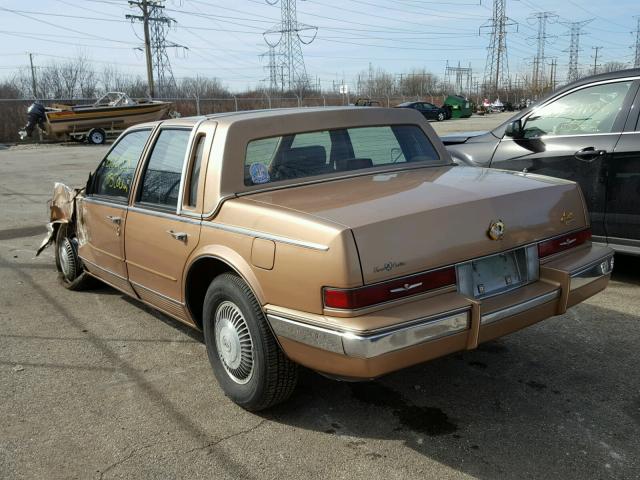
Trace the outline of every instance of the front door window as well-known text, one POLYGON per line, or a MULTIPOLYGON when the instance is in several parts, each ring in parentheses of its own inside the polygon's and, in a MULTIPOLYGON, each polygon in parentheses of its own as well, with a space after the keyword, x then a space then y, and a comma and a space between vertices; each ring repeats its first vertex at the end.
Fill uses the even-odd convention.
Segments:
POLYGON ((564 96, 555 101, 536 110, 529 116, 525 123, 524 132, 526 138, 532 138, 555 135, 580 135, 613 132, 616 120, 621 110, 626 96, 633 82, 627 81, 593 86, 584 88, 564 96))

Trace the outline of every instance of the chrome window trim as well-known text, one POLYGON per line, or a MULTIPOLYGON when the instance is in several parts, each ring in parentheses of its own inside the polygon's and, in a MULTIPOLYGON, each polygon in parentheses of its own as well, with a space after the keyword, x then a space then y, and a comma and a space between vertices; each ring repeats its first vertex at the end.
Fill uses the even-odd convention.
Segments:
POLYGON ((468 330, 470 325, 470 306, 438 314, 416 319, 410 322, 364 333, 355 333, 351 331, 333 329, 319 326, 278 314, 266 313, 271 327, 276 335, 286 338, 320 349, 352 357, 367 359, 468 330))
MULTIPOLYGON (((579 134, 549 135, 545 135, 537 137, 532 137, 531 139, 564 138, 585 137, 613 135, 618 136, 622 134, 629 133, 637 133, 635 132, 610 132, 606 133, 591 133, 579 134)), ((509 137, 506 137, 502 140, 516 141, 520 141, 523 139, 517 139, 509 137)))
POLYGON ((201 226, 238 234, 251 236, 257 238, 271 240, 275 242, 287 244, 320 251, 329 251, 329 246, 317 243, 294 239, 286 237, 267 233, 242 227, 221 224, 221 223, 209 221, 203 221, 201 226))
POLYGON ((178 200, 176 208, 176 215, 180 215, 182 211, 183 198, 184 192, 184 186, 187 169, 193 150, 194 146, 194 140, 196 139, 198 130, 203 122, 207 121, 207 117, 202 117, 195 124, 192 128, 184 158, 183 163, 179 188, 178 195, 178 200))
POLYGON ((560 297, 561 293, 561 289, 556 289, 556 290, 543 294, 515 305, 510 306, 481 316, 481 325, 485 325, 493 323, 503 319, 523 312, 551 301, 560 297))

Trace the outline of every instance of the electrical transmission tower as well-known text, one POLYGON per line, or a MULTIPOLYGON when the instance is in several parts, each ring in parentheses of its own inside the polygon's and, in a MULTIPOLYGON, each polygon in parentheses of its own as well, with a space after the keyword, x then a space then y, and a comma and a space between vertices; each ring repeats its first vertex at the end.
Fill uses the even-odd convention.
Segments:
POLYGON ((552 12, 544 11, 546 12, 536 12, 528 19, 530 23, 538 22, 538 32, 536 37, 529 37, 529 41, 535 39, 537 44, 537 50, 536 55, 533 61, 532 83, 534 92, 538 92, 543 89, 546 83, 545 66, 545 47, 549 40, 556 36, 546 34, 547 24, 555 23, 559 16, 552 12))
POLYGON ((483 29, 491 29, 490 34, 490 41, 487 50, 487 57, 485 66, 484 79, 485 89, 497 93, 500 87, 507 84, 509 75, 506 36, 508 27, 515 25, 517 30, 517 23, 506 17, 506 0, 493 0, 493 17, 480 27, 480 32, 483 29))
MULTIPOLYGON (((281 8, 281 23, 263 34, 266 43, 271 47, 278 47, 280 59, 280 70, 282 88, 302 90, 310 87, 310 82, 306 70, 301 45, 312 43, 317 34, 317 27, 299 23, 297 22, 296 0, 280 0, 281 8), (305 41, 300 33, 306 31, 314 32, 309 40, 305 41), (274 42, 269 37, 279 34, 278 40, 274 42)), ((273 1, 265 0, 271 5, 275 5, 278 0, 273 1)))
POLYGON ((266 67, 268 74, 268 78, 269 86, 268 88, 269 92, 274 92, 278 90, 278 67, 277 58, 278 54, 276 52, 275 46, 269 45, 268 51, 260 55, 261 58, 268 57, 268 63, 266 67))
POLYGON ((631 32, 636 35, 635 46, 634 63, 633 61, 634 68, 640 68, 640 16, 636 16, 637 22, 637 26, 635 32, 631 32))
POLYGON ((455 93, 459 94, 462 93, 470 93, 472 88, 472 71, 471 64, 467 67, 461 67, 459 61, 457 67, 449 67, 448 60, 445 69, 445 81, 446 85, 451 86, 452 82, 451 83, 452 76, 455 80, 455 93))
POLYGON ((177 22, 172 18, 166 16, 164 10, 164 0, 129 0, 129 5, 140 8, 141 15, 125 15, 128 20, 143 22, 146 61, 149 92, 149 97, 162 96, 170 96, 177 87, 167 52, 167 48, 188 48, 166 40, 169 28, 177 22))
POLYGON ((564 51, 569 53, 569 59, 567 79, 568 82, 572 82, 578 80, 580 75, 579 70, 579 61, 578 63, 580 48, 580 37, 582 33, 582 29, 588 24, 594 20, 592 18, 587 20, 572 22, 564 22, 563 24, 570 27, 569 36, 570 34, 570 44, 569 49, 564 51))

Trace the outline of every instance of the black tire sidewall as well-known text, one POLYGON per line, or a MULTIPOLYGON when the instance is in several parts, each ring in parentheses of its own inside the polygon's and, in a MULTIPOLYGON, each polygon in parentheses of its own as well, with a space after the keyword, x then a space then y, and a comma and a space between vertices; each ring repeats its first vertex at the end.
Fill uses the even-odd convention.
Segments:
POLYGON ((253 295, 249 296, 248 287, 242 288, 243 282, 238 276, 231 274, 223 274, 215 279, 210 286, 205 297, 203 313, 203 329, 208 357, 217 380, 223 389, 226 395, 239 405, 249 409, 255 408, 261 401, 267 386, 267 354, 266 335, 270 335, 263 312, 255 307, 258 305, 253 295), (215 336, 215 311, 223 301, 231 301, 239 308, 243 315, 250 332, 253 344, 253 357, 254 363, 252 377, 246 384, 239 384, 230 377, 224 367, 217 351, 215 336))

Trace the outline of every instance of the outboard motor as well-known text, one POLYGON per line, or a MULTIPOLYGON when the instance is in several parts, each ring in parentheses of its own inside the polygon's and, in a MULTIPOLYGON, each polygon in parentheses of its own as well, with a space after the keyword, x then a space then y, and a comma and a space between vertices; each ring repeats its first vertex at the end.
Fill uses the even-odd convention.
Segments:
POLYGON ((41 130, 45 131, 45 123, 46 119, 45 112, 45 106, 41 103, 36 101, 30 105, 27 110, 28 121, 24 128, 19 132, 21 139, 23 139, 28 136, 28 137, 32 137, 33 132, 36 126, 37 125, 41 130))

